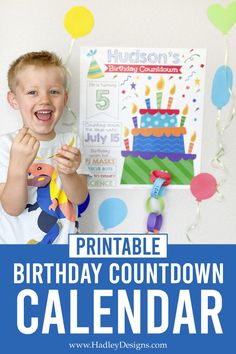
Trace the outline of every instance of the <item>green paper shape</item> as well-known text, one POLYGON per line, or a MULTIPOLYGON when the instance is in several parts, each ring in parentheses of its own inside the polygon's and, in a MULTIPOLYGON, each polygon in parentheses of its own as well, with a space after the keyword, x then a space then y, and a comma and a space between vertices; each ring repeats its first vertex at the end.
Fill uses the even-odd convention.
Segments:
POLYGON ((236 22, 236 1, 233 1, 225 8, 218 4, 214 4, 209 7, 207 11, 208 17, 209 19, 214 25, 217 28, 224 34, 228 34, 229 31, 236 22))

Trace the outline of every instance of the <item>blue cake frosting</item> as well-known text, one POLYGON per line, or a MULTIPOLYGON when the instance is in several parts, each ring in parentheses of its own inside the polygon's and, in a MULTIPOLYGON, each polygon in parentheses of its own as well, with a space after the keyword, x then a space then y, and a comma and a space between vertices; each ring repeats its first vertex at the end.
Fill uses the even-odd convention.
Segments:
POLYGON ((175 113, 171 114, 167 113, 160 114, 162 113, 158 112, 157 113, 152 115, 153 114, 145 113, 141 118, 141 123, 140 127, 143 128, 156 128, 175 127, 177 124, 177 117, 175 113))

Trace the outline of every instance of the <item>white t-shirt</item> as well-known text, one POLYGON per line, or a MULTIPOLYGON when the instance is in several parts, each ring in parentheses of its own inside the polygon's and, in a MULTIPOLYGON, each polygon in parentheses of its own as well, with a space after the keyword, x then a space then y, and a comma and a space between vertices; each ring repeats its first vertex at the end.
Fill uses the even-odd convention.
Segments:
MULTIPOLYGON (((70 133, 58 133, 52 141, 40 141, 40 147, 35 160, 29 169, 28 180, 28 203, 25 210, 19 216, 15 217, 11 216, 5 212, 0 204, 0 243, 15 244, 38 243, 36 242, 49 243, 68 243, 68 234, 73 233, 77 231, 78 207, 72 204, 68 199, 64 191, 61 190, 62 186, 61 181, 56 172, 56 163, 52 157, 63 144, 72 144, 81 150, 81 141, 77 135, 70 133)), ((17 132, 0 136, 0 183, 5 183, 7 179, 10 149, 17 132)), ((89 171, 84 162, 83 153, 81 153, 82 160, 77 173, 88 175, 89 171)))

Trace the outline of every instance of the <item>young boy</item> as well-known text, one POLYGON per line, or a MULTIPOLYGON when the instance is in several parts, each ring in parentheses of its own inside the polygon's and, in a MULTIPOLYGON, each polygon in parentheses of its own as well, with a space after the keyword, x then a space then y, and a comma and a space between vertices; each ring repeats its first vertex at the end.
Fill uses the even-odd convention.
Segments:
POLYGON ((77 220, 81 212, 80 205, 84 208, 88 203, 87 177, 88 171, 81 157, 79 137, 68 133, 55 133, 55 127, 62 115, 68 99, 66 74, 66 70, 61 61, 55 54, 45 51, 24 54, 12 63, 8 72, 8 82, 10 90, 8 94, 8 101, 13 109, 19 110, 23 121, 23 128, 17 132, 0 137, 0 242, 16 244, 29 243, 68 243, 68 234, 76 232, 77 220))

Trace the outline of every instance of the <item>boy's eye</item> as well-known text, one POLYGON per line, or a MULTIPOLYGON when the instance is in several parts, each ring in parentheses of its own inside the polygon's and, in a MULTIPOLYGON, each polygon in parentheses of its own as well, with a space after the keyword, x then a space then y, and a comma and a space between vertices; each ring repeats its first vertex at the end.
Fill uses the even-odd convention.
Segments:
POLYGON ((29 95, 36 95, 37 93, 37 91, 36 90, 32 90, 27 93, 29 95))
POLYGON ((50 93, 53 95, 57 95, 61 93, 60 92, 59 90, 53 90, 55 89, 51 90, 50 89, 50 93))

